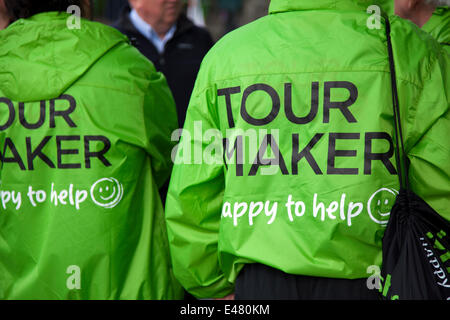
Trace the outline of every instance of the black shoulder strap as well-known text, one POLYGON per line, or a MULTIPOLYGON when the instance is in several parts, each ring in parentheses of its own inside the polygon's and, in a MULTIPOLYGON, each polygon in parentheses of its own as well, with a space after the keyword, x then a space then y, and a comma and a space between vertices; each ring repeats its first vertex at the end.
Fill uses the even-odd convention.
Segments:
POLYGON ((409 189, 408 167, 407 158, 404 147, 401 123, 400 116, 400 112, 398 94, 396 81, 396 77, 394 60, 391 40, 390 31, 391 31, 390 26, 389 18, 385 16, 386 29, 387 45, 389 60, 390 71, 391 81, 392 99, 394 115, 395 125, 396 151, 396 160, 397 168, 399 179, 401 189, 409 189))

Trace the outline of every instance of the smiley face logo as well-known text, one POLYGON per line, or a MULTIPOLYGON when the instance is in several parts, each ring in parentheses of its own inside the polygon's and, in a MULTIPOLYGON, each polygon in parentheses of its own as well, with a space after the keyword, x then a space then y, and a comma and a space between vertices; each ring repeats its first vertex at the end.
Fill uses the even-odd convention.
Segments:
POLYGON ((90 193, 92 201, 97 205, 106 208, 112 208, 116 206, 121 200, 123 195, 123 187, 117 179, 111 177, 109 178, 103 178, 97 181, 91 186, 90 193))
POLYGON ((367 203, 367 208, 370 218, 375 222, 382 225, 386 225, 389 219, 391 209, 394 204, 398 191, 394 189, 382 188, 371 195, 367 203))

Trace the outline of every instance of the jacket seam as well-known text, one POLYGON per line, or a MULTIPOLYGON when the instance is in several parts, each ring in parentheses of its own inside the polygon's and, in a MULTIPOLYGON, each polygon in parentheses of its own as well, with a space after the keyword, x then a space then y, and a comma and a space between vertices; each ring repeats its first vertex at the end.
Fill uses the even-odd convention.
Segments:
POLYGON ((137 91, 133 92, 128 91, 121 89, 115 87, 103 86, 96 84, 86 82, 84 83, 78 82, 77 85, 82 86, 93 87, 105 89, 117 91, 128 94, 129 95, 135 95, 142 92, 137 91))
MULTIPOLYGON (((239 79, 247 77, 278 75, 299 74, 323 73, 333 73, 346 72, 344 73, 353 72, 377 72, 390 73, 390 71, 388 70, 337 70, 333 71, 328 71, 320 72, 316 71, 288 72, 273 73, 255 74, 241 75, 233 77, 213 80, 212 82, 220 82, 230 80, 239 79)), ((409 83, 419 88, 419 89, 423 89, 423 86, 410 80, 405 79, 397 76, 397 80, 409 83)), ((202 94, 205 91, 215 86, 215 84, 208 86, 203 89, 199 90, 196 95, 202 94)))

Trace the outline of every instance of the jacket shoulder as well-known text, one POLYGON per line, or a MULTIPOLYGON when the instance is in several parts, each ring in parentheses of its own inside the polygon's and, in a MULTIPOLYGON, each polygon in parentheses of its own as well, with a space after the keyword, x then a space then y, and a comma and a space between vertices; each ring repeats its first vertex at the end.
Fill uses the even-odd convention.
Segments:
POLYGON ((416 85, 422 87, 429 77, 432 67, 435 63, 441 63, 445 55, 443 48, 431 35, 418 27, 413 23, 407 20, 402 19, 396 16, 390 17, 391 25, 391 36, 396 67, 399 77, 416 85))

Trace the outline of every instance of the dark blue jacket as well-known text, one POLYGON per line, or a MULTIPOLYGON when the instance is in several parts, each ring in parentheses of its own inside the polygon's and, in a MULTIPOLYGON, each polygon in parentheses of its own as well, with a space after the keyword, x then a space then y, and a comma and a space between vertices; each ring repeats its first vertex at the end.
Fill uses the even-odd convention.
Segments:
POLYGON ((123 11, 122 16, 113 26, 127 36, 135 47, 144 55, 153 62, 157 70, 162 72, 165 76, 175 99, 178 115, 179 127, 183 127, 186 112, 195 81, 202 59, 214 43, 210 34, 206 29, 196 26, 183 14, 178 18, 176 31, 172 39, 167 42, 164 52, 160 54, 152 43, 137 30, 129 19, 130 8, 127 6, 123 11))

